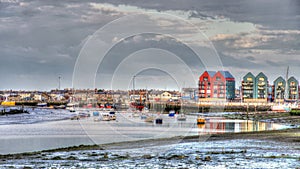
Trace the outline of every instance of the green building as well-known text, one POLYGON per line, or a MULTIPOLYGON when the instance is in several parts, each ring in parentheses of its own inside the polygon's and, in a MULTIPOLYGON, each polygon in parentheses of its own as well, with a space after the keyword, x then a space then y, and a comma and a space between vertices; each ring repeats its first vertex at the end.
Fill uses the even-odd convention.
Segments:
POLYGON ((286 82, 281 76, 279 77, 273 82, 274 86, 274 99, 275 101, 279 100, 283 100, 285 96, 285 92, 286 82))
POLYGON ((297 81, 294 77, 290 77, 288 80, 287 96, 287 99, 292 100, 298 100, 299 96, 298 88, 299 84, 298 79, 297 81))
POLYGON ((266 75, 261 72, 256 76, 256 77, 250 72, 243 77, 242 86, 242 95, 244 100, 247 99, 267 99, 268 97, 268 79, 266 75))

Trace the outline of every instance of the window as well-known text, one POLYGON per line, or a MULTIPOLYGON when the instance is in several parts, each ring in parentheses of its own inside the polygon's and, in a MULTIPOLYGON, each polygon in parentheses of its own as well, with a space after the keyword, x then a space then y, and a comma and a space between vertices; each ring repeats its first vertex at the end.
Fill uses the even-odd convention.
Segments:
POLYGON ((253 80, 250 76, 249 78, 248 76, 247 81, 253 81, 253 80))
POLYGON ((259 81, 264 81, 265 80, 262 76, 261 78, 260 76, 259 81))
POLYGON ((216 80, 219 81, 222 79, 220 77, 216 77, 216 80))

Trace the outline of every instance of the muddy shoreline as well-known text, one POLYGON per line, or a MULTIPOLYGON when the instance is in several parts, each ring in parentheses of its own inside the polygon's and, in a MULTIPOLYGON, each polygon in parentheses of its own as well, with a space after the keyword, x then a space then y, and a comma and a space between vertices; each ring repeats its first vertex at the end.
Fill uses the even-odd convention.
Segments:
MULTIPOLYGON (((290 128, 292 129, 276 130, 265 131, 251 132, 233 133, 215 134, 209 134, 193 136, 183 136, 167 138, 157 139, 151 139, 135 141, 122 142, 97 145, 82 145, 62 148, 46 150, 33 152, 29 152, 13 154, 4 154, 0 155, 0 159, 19 159, 27 157, 34 156, 45 153, 62 152, 80 151, 89 150, 107 150, 124 149, 128 149, 149 147, 156 146, 169 145, 181 143, 196 142, 204 142, 226 140, 237 140, 246 139, 265 140, 269 140, 279 142, 283 142, 288 143, 292 146, 297 146, 300 142, 300 128, 290 128)), ((300 150, 299 146, 295 148, 300 150)))

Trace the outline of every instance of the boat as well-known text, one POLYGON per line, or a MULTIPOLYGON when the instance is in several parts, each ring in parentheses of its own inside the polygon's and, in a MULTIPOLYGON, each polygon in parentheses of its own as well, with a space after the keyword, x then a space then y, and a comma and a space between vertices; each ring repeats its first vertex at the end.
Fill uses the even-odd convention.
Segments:
POLYGON ((93 116, 99 116, 99 112, 93 112, 93 116))
POLYGON ((143 114, 141 116, 142 121, 143 119, 144 121, 147 117, 147 115, 143 114))
POLYGON ((111 119, 110 120, 110 115, 107 113, 103 114, 102 115, 102 121, 110 121, 111 119))
POLYGON ((116 115, 114 111, 113 111, 109 112, 110 121, 111 120, 116 120, 116 115))
POLYGON ((175 112, 176 111, 173 110, 169 111, 169 117, 175 117, 175 112))
POLYGON ((14 101, 3 101, 1 104, 1 106, 15 106, 16 105, 14 101))
POLYGON ((8 99, 8 95, 5 96, 5 102, 4 100, 1 104, 1 106, 15 106, 15 104, 16 106, 15 101, 9 101, 8 99))
POLYGON ((136 118, 140 116, 139 113, 135 112, 131 115, 135 118, 136 118))
POLYGON ((290 112, 291 111, 291 107, 285 104, 279 104, 277 105, 273 105, 271 108, 272 111, 279 112, 290 112))
POLYGON ((40 102, 42 103, 37 103, 37 106, 40 107, 47 107, 47 103, 45 102, 40 102))
POLYGON ((163 119, 160 117, 159 117, 155 119, 155 123, 158 124, 162 124, 163 123, 163 119))
POLYGON ((206 121, 205 118, 204 118, 200 116, 198 116, 197 119, 197 124, 205 124, 206 121))
POLYGON ((75 105, 77 104, 73 103, 68 103, 66 107, 66 109, 70 111, 71 112, 75 112, 75 105))
POLYGON ((177 116, 177 120, 180 121, 186 121, 186 116, 184 114, 180 114, 177 116))
POLYGON ((54 106, 54 109, 65 109, 67 107, 64 105, 60 105, 58 106, 54 106))
POLYGON ((155 119, 154 117, 150 116, 148 116, 145 120, 145 122, 153 123, 155 119))

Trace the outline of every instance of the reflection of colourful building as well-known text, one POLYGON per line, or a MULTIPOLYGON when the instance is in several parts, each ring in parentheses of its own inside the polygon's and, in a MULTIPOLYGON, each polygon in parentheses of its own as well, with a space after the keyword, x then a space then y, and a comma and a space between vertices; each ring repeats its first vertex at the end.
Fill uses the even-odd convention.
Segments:
POLYGON ((207 133, 213 134, 229 132, 245 132, 262 131, 269 130, 280 129, 280 125, 276 126, 276 124, 248 120, 250 121, 244 120, 231 120, 223 118, 210 118, 206 123, 201 125, 197 125, 198 131, 199 131, 199 135, 207 133))

